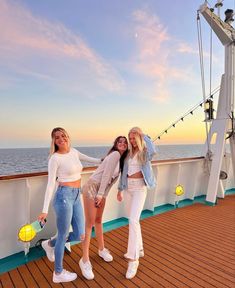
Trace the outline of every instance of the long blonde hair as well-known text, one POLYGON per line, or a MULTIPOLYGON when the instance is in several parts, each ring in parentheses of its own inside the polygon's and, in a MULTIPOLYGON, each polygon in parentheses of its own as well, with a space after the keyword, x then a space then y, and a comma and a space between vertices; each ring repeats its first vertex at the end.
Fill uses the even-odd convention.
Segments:
POLYGON ((63 133, 66 137, 68 141, 68 144, 69 148, 71 144, 70 143, 70 138, 67 132, 64 128, 58 127, 57 127, 53 129, 51 133, 51 140, 50 153, 49 157, 53 154, 58 151, 58 147, 55 143, 55 133, 58 132, 58 131, 63 133))
MULTIPOLYGON (((134 133, 135 140, 139 151, 137 153, 137 158, 140 162, 142 164, 146 163, 146 146, 145 142, 143 138, 143 134, 142 130, 138 127, 134 127, 129 131, 128 135, 129 137, 130 133, 134 133)), ((130 157, 133 157, 134 155, 134 153, 132 145, 130 143, 129 147, 130 153, 130 157)))

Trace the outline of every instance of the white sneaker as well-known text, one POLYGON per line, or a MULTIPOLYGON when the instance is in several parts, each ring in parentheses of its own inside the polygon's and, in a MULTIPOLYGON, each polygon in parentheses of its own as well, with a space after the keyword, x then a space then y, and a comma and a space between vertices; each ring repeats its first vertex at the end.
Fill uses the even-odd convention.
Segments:
POLYGON ((94 279, 94 275, 92 270, 92 266, 90 262, 91 261, 87 261, 85 264, 82 259, 82 257, 79 262, 79 265, 81 269, 82 273, 82 274, 87 280, 91 280, 94 279))
POLYGON ((109 262, 113 261, 113 258, 108 249, 104 248, 103 250, 98 250, 98 253, 100 257, 104 259, 104 261, 109 262))
MULTIPOLYGON (((139 258, 144 257, 144 250, 140 250, 139 253, 139 258)), ((127 252, 125 255, 124 253, 124 258, 129 259, 127 252)))
POLYGON ((54 248, 54 247, 49 246, 49 243, 50 239, 48 240, 42 241, 41 245, 44 250, 45 250, 47 257, 49 261, 53 262, 55 261, 54 248))
POLYGON ((144 257, 144 250, 143 249, 139 251, 139 257, 144 257))
POLYGON ((55 274, 57 273, 53 272, 53 281, 54 283, 67 282, 73 281, 77 278, 77 274, 75 273, 70 272, 64 269, 63 270, 60 274, 55 274))
POLYGON ((129 261, 128 266, 127 272, 126 273, 126 277, 127 279, 131 279, 136 275, 139 264, 139 261, 137 260, 133 261, 129 261))

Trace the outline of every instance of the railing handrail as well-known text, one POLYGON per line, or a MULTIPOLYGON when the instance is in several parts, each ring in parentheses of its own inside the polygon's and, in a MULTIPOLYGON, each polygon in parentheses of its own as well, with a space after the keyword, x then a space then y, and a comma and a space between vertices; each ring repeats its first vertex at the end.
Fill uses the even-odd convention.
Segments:
MULTIPOLYGON (((48 175, 48 172, 43 172, 25 173, 21 174, 11 175, 0 176, 0 181, 3 180, 10 180, 24 178, 28 178, 42 176, 48 175)), ((163 163, 180 162, 188 161, 193 160, 197 160, 204 159, 203 155, 199 157, 180 158, 175 159, 159 160, 153 160, 152 163, 154 165, 163 163)), ((91 166, 89 167, 85 167, 83 168, 83 172, 87 172, 92 171, 98 166, 91 166)))

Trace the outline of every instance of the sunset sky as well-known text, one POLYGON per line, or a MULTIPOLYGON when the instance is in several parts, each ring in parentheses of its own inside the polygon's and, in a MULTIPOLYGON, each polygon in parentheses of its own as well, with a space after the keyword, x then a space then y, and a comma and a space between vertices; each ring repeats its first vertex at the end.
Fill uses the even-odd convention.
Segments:
MULTIPOLYGON (((153 138, 202 99, 197 36, 196 12, 203 0, 164 0, 58 0, 37 1, 27 0, 0 0, 0 131, 1 135, 0 148, 23 147, 48 147, 50 142, 50 131, 57 126, 62 126, 68 131, 75 146, 109 145, 117 135, 126 135, 132 126, 139 126, 153 138)), ((189 116, 177 127, 169 131, 158 144, 203 143, 205 138, 204 117, 203 109, 199 108, 194 116, 189 116)), ((213 34, 213 64, 212 89, 216 88, 220 83, 220 78, 223 71, 223 47, 213 34)), ((201 15, 204 49, 204 54, 207 95, 209 92, 209 50, 210 29, 201 15)), ((234 8, 234 0, 225 0, 221 19, 226 8, 234 8)), ((209 1, 212 6, 217 1, 209 1)))

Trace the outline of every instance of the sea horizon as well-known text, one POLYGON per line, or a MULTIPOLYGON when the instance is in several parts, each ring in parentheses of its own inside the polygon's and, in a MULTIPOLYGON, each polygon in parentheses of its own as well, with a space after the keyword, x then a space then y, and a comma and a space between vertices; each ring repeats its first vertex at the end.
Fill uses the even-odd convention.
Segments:
MULTIPOLYGON (((26 173, 43 172, 47 171, 48 159, 50 148, 48 145, 48 147, 14 148, 0 148, 0 175, 3 176, 13 175, 26 173)), ((164 144, 160 145, 156 145, 158 148, 158 152, 154 160, 162 160, 192 157, 197 157, 202 156, 204 144, 164 144)), ((74 147, 80 151, 80 152, 92 157, 101 158, 105 156, 111 146, 106 145, 88 146, 75 146, 74 147)), ((90 166, 93 164, 87 163, 82 163, 84 167, 90 166)))

